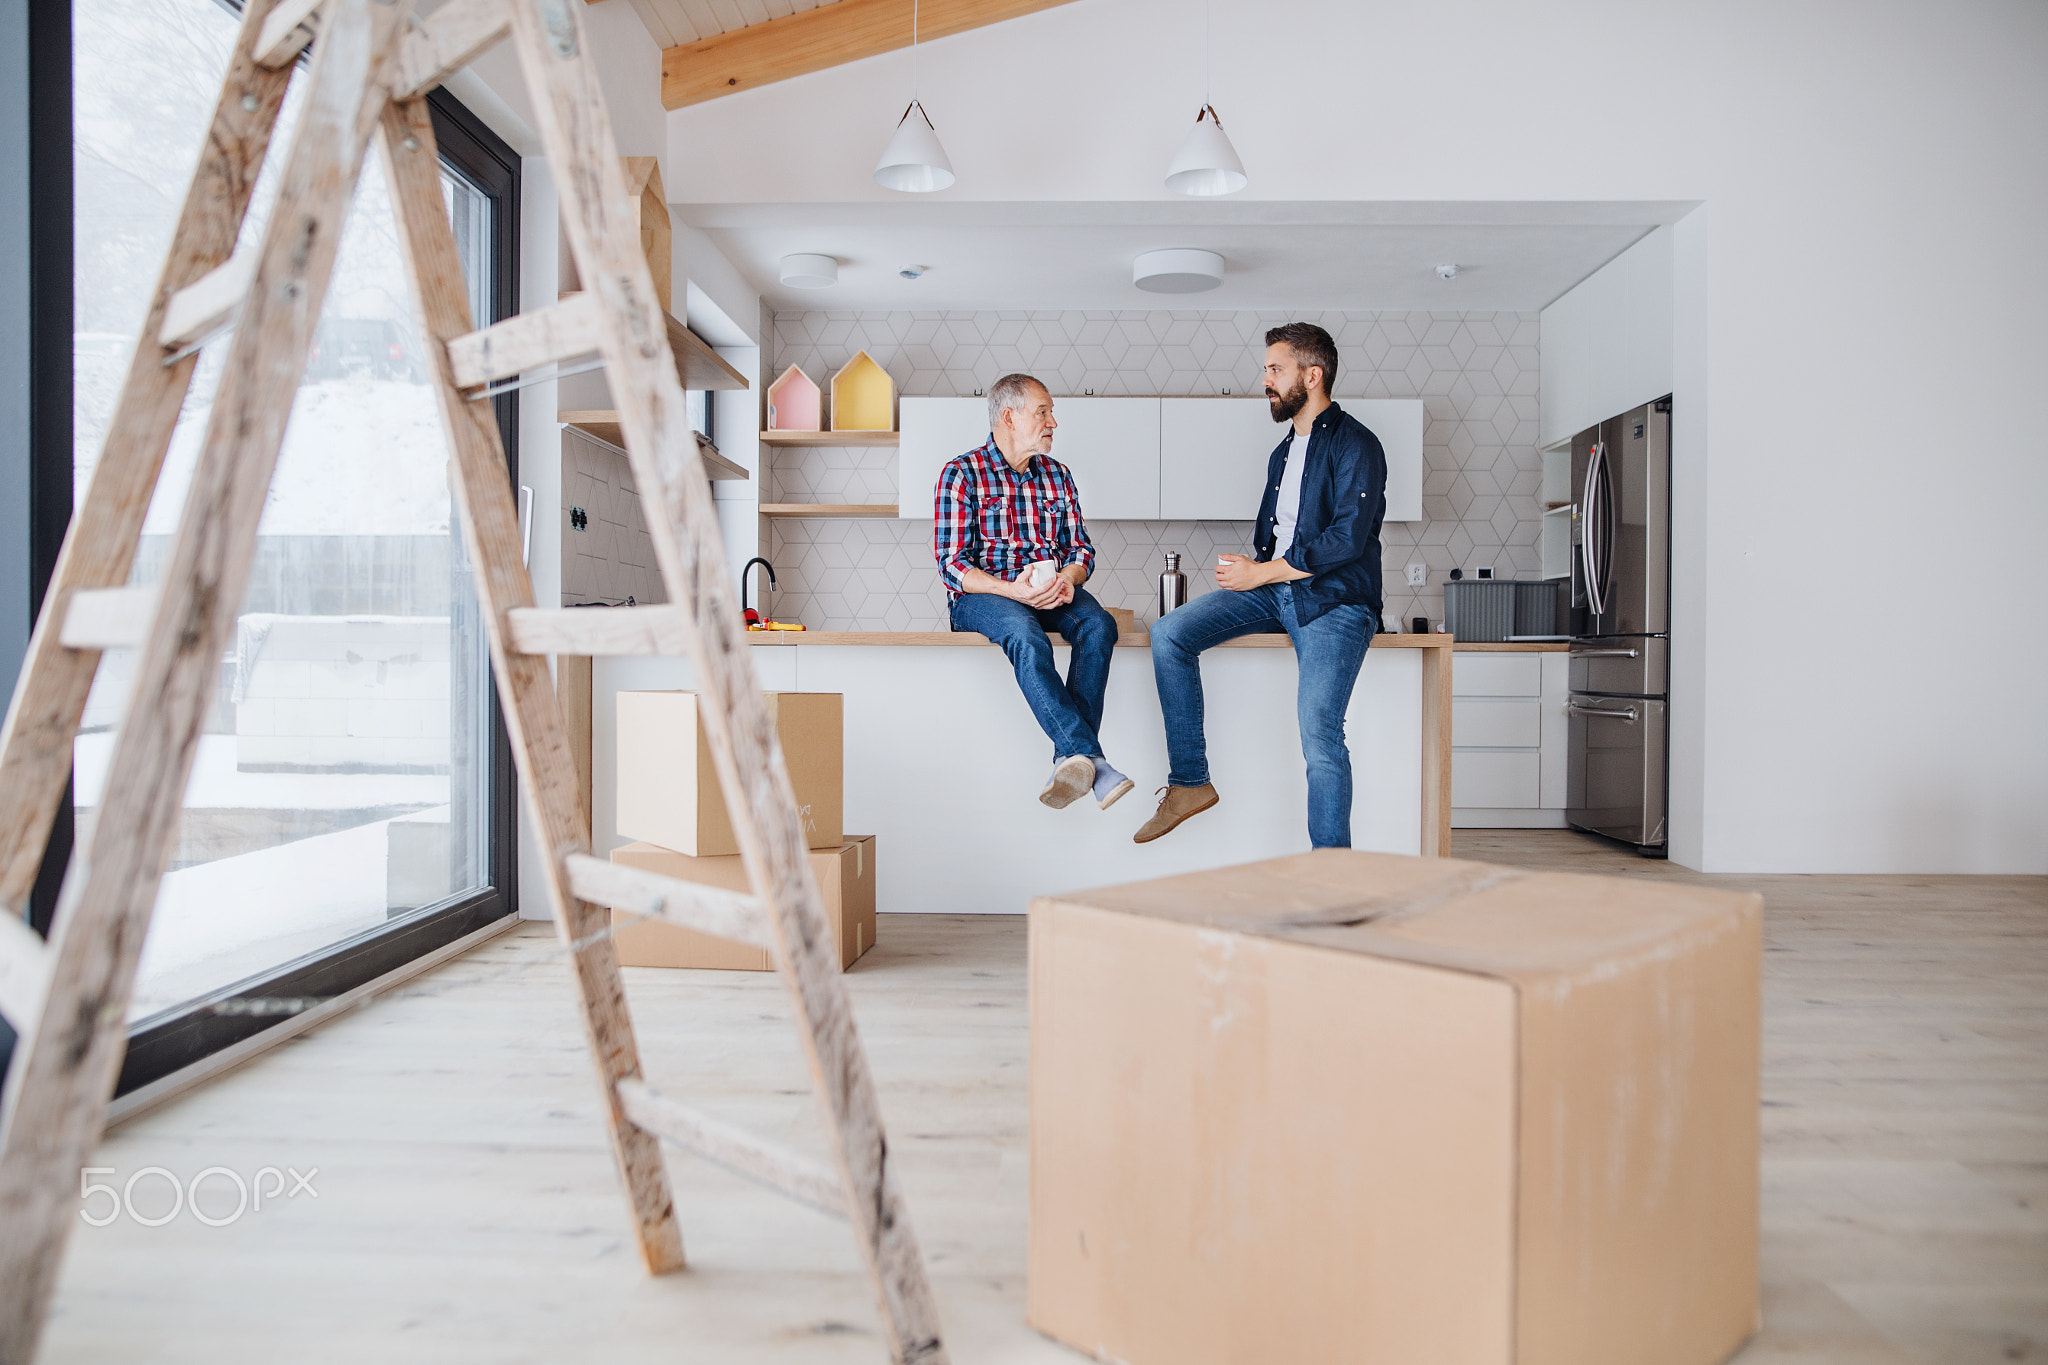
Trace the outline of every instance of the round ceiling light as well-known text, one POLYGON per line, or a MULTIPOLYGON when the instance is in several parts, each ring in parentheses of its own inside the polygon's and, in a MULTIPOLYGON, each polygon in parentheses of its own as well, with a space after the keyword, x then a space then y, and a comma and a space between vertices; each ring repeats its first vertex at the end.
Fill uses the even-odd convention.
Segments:
POLYGON ((814 254, 790 254, 781 259, 779 278, 782 284, 791 288, 816 289, 831 287, 837 282, 838 263, 833 256, 814 254))
POLYGON ((1155 293, 1182 294, 1200 292, 1218 287, 1223 281, 1225 261, 1218 253, 1197 249, 1164 249, 1143 253, 1135 259, 1133 270, 1133 283, 1140 289, 1155 293))

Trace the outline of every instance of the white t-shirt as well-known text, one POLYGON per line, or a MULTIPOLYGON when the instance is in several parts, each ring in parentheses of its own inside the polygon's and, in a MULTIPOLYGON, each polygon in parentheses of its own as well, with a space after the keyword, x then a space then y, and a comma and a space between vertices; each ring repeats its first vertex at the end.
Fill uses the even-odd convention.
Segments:
POLYGON ((1275 544, 1274 559, 1283 559, 1292 547, 1299 513, 1307 438, 1297 430, 1291 438, 1276 502, 1275 544))

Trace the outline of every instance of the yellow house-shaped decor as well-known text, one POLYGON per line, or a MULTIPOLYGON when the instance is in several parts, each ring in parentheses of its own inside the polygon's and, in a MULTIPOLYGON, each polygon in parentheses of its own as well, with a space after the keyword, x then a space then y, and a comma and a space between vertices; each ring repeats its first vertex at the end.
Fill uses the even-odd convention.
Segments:
POLYGON ((767 389, 768 429, 772 431, 804 431, 813 432, 822 430, 822 397, 820 387, 797 365, 790 365, 767 389))
POLYGON ((863 350, 859 352, 832 379, 831 420, 834 431, 893 431, 893 382, 887 372, 863 350))

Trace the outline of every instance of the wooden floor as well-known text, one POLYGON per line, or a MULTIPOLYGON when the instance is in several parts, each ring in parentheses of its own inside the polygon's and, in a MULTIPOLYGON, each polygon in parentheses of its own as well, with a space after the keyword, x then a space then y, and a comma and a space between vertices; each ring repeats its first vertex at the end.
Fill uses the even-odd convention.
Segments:
MULTIPOLYGON (((879 1362, 884 1360, 845 1228, 680 1155, 672 1160, 691 1271, 656 1281, 640 1272, 603 1140, 588 1061, 553 938, 528 926, 109 1135, 98 1158, 116 1184, 153 1165, 189 1179, 205 1167, 318 1169, 313 1189, 213 1228, 185 1213, 154 1229, 123 1219, 73 1236, 44 1362, 754 1362, 879 1362)), ((1868 1365, 2048 1361, 2048 878, 1780 877, 1709 879, 1763 891, 1767 905, 1764 1194, 1765 1330, 1738 1360, 1868 1365)), ((885 916, 879 945, 850 977, 912 1212, 930 1259, 956 1362, 1020 1365, 1080 1360, 1023 1324, 1026 1168, 1024 933, 1020 918, 885 916)), ((761 974, 628 972, 651 1079, 663 1088, 821 1154, 816 1119, 777 981, 761 974)), ((1691 879, 1695 875, 1573 833, 1462 831, 1457 854, 1534 867, 1691 879)), ((217 1220, 234 1208, 232 1184, 213 1176, 202 1205, 217 1220)), ((134 1187, 143 1214, 168 1208, 166 1185, 149 1175, 134 1187)))

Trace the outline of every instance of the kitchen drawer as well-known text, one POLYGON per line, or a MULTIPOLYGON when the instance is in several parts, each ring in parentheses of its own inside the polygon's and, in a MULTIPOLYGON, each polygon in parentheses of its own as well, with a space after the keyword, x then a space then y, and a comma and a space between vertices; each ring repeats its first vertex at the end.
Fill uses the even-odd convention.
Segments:
POLYGON ((1542 655, 1535 653, 1461 653, 1453 650, 1453 697, 1487 696, 1540 697, 1542 690, 1542 655))
POLYGON ((1454 747, 1501 748, 1539 748, 1542 740, 1541 701, 1532 699, 1480 698, 1456 698, 1453 703, 1452 743, 1454 747))
POLYGON ((1459 808, 1527 809, 1539 807, 1540 767, 1538 751, 1518 752, 1478 751, 1454 751, 1452 758, 1452 805, 1459 808))

